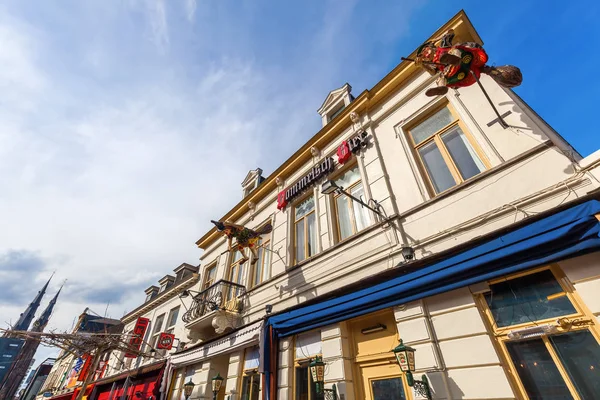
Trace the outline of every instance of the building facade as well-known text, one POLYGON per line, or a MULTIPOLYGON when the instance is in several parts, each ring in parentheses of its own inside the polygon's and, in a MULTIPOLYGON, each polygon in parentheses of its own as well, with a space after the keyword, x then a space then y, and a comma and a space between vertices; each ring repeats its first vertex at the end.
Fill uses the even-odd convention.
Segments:
MULTIPOLYGON (((340 400, 419 399, 423 394, 398 364, 393 350, 401 342, 415 349, 415 377, 426 376, 435 399, 473 399, 600 398, 600 335, 597 318, 600 311, 600 201, 600 152, 583 158, 511 90, 502 88, 488 76, 481 76, 482 85, 508 127, 504 127, 478 85, 430 98, 424 92, 437 84, 432 76, 405 60, 373 87, 354 97, 348 84, 331 92, 318 110, 323 128, 266 179, 260 169, 250 172, 242 184, 244 198, 220 219, 257 230, 269 224, 274 228, 256 242, 257 255, 246 262, 238 250, 229 249, 225 237, 213 228, 196 242, 203 251, 197 279, 174 291, 170 302, 146 304, 123 318, 129 331, 141 316, 151 321, 143 339, 153 347, 160 332, 173 331, 184 344, 167 354, 159 392, 165 400, 185 399, 184 384, 192 382, 191 400, 213 397, 213 377, 224 379, 215 397, 220 400, 318 400, 325 396, 317 391, 308 366, 319 356, 325 364, 325 389, 335 389, 340 400), (171 309, 181 304, 176 320, 169 326, 171 309)), ((464 13, 460 12, 430 37, 435 38, 452 28, 457 42, 483 42, 464 13)), ((131 360, 128 368, 148 366, 151 360, 131 360)))

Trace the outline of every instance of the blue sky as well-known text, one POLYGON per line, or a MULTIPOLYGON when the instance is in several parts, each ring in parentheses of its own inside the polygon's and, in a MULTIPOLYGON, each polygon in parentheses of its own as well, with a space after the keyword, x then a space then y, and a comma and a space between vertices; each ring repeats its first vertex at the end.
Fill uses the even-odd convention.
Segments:
MULTIPOLYGON (((50 295, 64 279, 68 280, 50 327, 69 330, 75 318, 86 306, 103 313, 109 300, 108 315, 119 317, 142 301, 144 289, 183 262, 197 263, 200 252, 193 244, 209 227, 209 219, 217 219, 241 198, 240 183, 248 170, 260 166, 268 175, 321 127, 316 111, 329 91, 349 81, 355 94, 373 86, 405 56, 463 7, 483 39, 492 64, 515 64, 523 70, 524 82, 516 91, 584 156, 599 148, 594 125, 595 95, 600 86, 596 77, 599 5, 592 1, 499 2, 381 1, 148 0, 42 1, 5 0, 0 6, 0 200, 0 323, 13 322, 52 271, 57 270, 50 295)), ((38 358, 53 353, 45 349, 38 358)))

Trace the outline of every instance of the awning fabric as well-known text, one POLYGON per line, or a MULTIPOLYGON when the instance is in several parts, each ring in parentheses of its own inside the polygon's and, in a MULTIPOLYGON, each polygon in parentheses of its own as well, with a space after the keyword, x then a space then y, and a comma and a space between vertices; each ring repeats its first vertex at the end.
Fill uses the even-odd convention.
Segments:
MULTIPOLYGON (((274 349, 278 338, 289 336, 397 305, 417 300, 523 270, 600 250, 600 224, 595 215, 600 213, 600 202, 591 200, 536 221, 443 260, 404 274, 403 268, 398 268, 398 275, 369 287, 269 317, 265 325, 265 348, 272 350, 265 351, 264 366, 268 379, 274 380, 275 376, 268 376, 275 370, 274 349)), ((265 385, 268 400, 269 393, 275 385, 265 385)))

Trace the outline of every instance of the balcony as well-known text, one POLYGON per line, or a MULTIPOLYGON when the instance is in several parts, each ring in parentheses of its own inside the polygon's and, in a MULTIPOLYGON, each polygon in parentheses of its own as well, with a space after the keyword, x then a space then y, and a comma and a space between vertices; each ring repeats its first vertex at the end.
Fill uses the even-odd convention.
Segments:
POLYGON ((192 341, 201 340, 205 340, 209 337, 215 334, 220 334, 230 329, 235 328, 243 310, 246 288, 242 285, 224 280, 220 280, 209 287, 195 295, 191 307, 183 314, 182 319, 185 323, 185 327, 189 330, 188 336, 192 341))

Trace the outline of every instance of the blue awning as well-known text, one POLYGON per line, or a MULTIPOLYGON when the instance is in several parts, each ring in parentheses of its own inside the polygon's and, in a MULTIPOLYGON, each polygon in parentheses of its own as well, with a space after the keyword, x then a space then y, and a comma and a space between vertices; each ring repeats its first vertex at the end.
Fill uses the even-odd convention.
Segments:
MULTIPOLYGON (((591 200, 536 221, 438 262, 404 274, 403 268, 398 268, 398 276, 365 288, 269 317, 265 326, 265 347, 276 346, 277 339, 349 319, 355 317, 438 294, 527 269, 600 250, 600 224, 595 215, 600 213, 600 202, 591 200)), ((269 351, 265 351, 264 365, 266 376, 270 379, 275 379, 276 374, 271 375, 274 361, 269 351)))
POLYGON ((444 260, 403 275, 402 268, 398 269, 399 276, 366 288, 318 303, 269 317, 268 324, 272 326, 278 337, 285 337, 396 305, 405 303, 526 269, 546 264, 600 249, 600 225, 594 214, 600 213, 600 202, 592 200, 537 221, 444 260))

